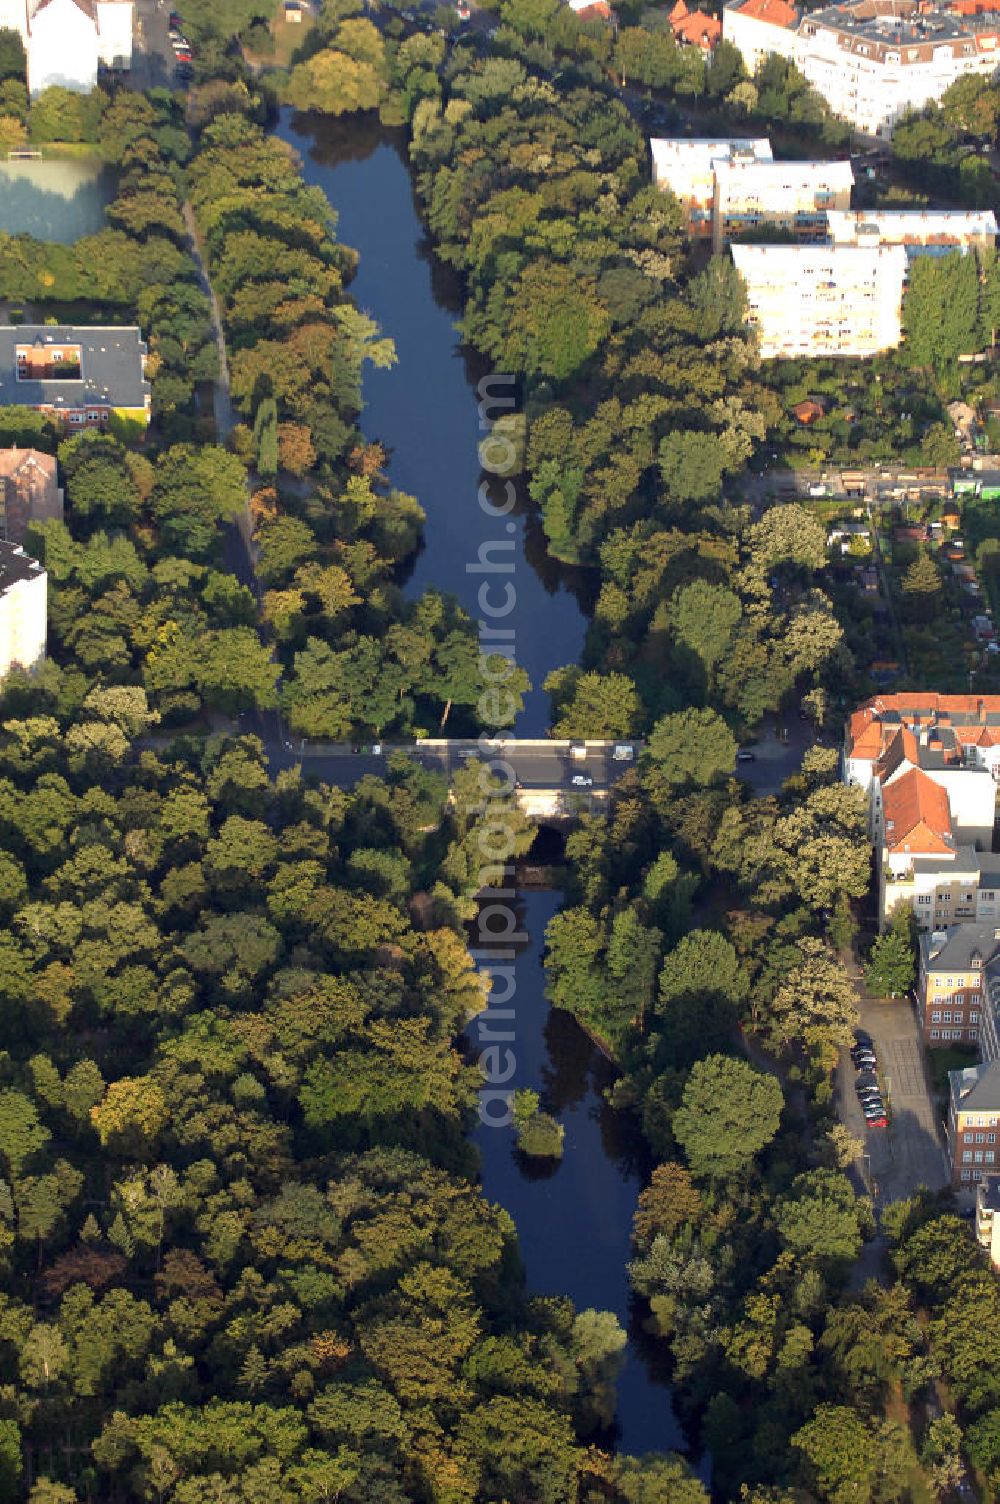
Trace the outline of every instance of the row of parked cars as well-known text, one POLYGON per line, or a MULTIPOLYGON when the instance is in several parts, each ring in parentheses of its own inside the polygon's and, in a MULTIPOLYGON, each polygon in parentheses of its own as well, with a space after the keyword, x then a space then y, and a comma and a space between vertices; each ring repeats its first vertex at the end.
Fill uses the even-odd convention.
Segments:
POLYGON ((176 11, 172 10, 169 15, 169 41, 175 57, 177 78, 185 81, 193 76, 193 48, 183 33, 181 15, 176 11))
POLYGON ((857 1029, 854 1036, 855 1042, 850 1052, 856 1073, 855 1087, 868 1128, 887 1128, 888 1116, 878 1079, 878 1061, 872 1037, 865 1030, 857 1029))

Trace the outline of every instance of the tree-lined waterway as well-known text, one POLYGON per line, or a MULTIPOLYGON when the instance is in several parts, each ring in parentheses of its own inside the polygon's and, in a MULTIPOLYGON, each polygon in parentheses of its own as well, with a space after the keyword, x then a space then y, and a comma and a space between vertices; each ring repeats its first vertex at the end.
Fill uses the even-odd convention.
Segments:
MULTIPOLYGON (((391 449, 389 472, 393 484, 417 496, 427 511, 426 541, 407 585, 412 595, 432 586, 455 593, 474 615, 480 577, 466 572, 483 541, 499 537, 498 524, 480 509, 479 420, 476 383, 481 373, 459 343, 454 325, 462 305, 453 278, 432 256, 415 206, 408 172, 398 144, 371 125, 284 114, 276 132, 301 152, 306 180, 322 188, 338 215, 338 235, 361 255, 352 295, 395 341, 400 362, 391 370, 366 372, 364 429, 391 449)), ((561 904, 561 894, 523 891, 517 900, 518 927, 527 937, 517 950, 512 1048, 516 1061, 515 1087, 533 1087, 565 1128, 565 1154, 557 1166, 531 1167, 515 1154, 511 1129, 482 1127, 477 1134, 485 1193, 508 1209, 516 1222, 529 1285, 535 1293, 568 1295, 577 1307, 611 1310, 632 1331, 619 1387, 618 1445, 629 1453, 683 1446, 665 1378, 631 1315, 626 1267, 632 1214, 646 1174, 641 1139, 603 1100, 602 1090, 614 1076, 610 1066, 570 1015, 548 1008, 542 963, 545 926, 561 904)), ((586 580, 549 561, 537 522, 523 498, 517 513, 514 626, 518 657, 536 687, 517 726, 519 735, 544 735, 549 705, 540 684, 551 669, 580 659, 586 628, 586 580)))

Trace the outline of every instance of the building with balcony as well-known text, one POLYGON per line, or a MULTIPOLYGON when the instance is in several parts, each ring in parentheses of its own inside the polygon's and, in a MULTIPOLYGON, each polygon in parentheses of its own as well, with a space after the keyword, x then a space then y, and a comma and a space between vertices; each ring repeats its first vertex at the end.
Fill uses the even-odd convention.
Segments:
POLYGON ((828 239, 836 245, 876 245, 891 244, 904 246, 911 257, 924 254, 941 255, 956 251, 993 250, 998 232, 997 221, 993 211, 978 210, 974 211, 915 209, 870 211, 835 208, 827 211, 828 239))
POLYGON ((715 215, 716 187, 716 166, 733 158, 750 161, 770 161, 772 157, 770 142, 763 138, 655 138, 650 141, 654 184, 673 193, 685 210, 687 234, 696 239, 712 239, 715 215))
POLYGON ((761 355, 766 358, 867 357, 898 346, 902 335, 901 314, 907 254, 901 246, 756 245, 733 244, 731 257, 746 286, 749 323, 757 330, 761 355))
POLYGON ((47 414, 71 431, 107 424, 112 415, 144 424, 149 422, 151 389, 146 373, 147 349, 136 326, 112 327, 25 325, 0 327, 0 406, 22 405, 47 414))
POLYGON ((936 4, 931 0, 851 0, 803 12, 782 0, 728 0, 723 13, 723 36, 739 49, 751 73, 769 53, 790 59, 828 103, 832 111, 865 135, 888 137, 899 118, 940 98, 954 81, 969 74, 992 77, 1000 64, 1000 14, 993 0, 959 0, 936 4))
POLYGON ((1000 1061, 985 1062, 949 1073, 949 1108, 947 1134, 953 1186, 967 1188, 996 1173, 1000 1119, 1000 1061))
POLYGON ((765 229, 778 229, 805 242, 822 243, 828 238, 828 210, 848 211, 855 177, 848 161, 813 161, 795 162, 752 159, 736 154, 714 164, 715 184, 712 233, 714 250, 721 250, 732 241, 765 229))

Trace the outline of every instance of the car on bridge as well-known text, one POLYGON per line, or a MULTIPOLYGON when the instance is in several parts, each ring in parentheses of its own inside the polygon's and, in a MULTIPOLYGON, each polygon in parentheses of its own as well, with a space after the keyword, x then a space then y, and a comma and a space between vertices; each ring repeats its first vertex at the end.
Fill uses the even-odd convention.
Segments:
POLYGON ((571 782, 574 787, 591 787, 594 781, 592 776, 588 774, 577 774, 572 777, 571 782))

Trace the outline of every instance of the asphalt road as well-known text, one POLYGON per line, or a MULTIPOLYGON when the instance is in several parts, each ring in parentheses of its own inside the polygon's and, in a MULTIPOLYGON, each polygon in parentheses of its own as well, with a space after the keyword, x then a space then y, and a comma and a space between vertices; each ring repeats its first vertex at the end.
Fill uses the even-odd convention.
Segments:
MULTIPOLYGON (((370 745, 357 751, 346 745, 304 744, 275 737, 270 717, 261 720, 256 712, 240 716, 240 730, 261 735, 272 769, 301 765, 304 773, 313 774, 337 787, 350 787, 366 776, 384 776, 387 757, 394 750, 402 750, 422 766, 450 777, 472 756, 486 761, 487 756, 475 740, 455 740, 446 747, 423 747, 418 744, 381 744, 381 753, 373 754, 370 745)), ((524 790, 561 788, 569 792, 603 791, 611 787, 635 762, 614 759, 610 748, 589 748, 584 758, 574 758, 566 747, 509 741, 491 755, 510 766, 515 781, 524 790), (573 785, 574 776, 592 778, 591 785, 573 785)))
POLYGON ((907 999, 883 1001, 873 999, 860 987, 861 1026, 873 1037, 890 1109, 889 1128, 867 1130, 854 1088, 855 1073, 849 1055, 844 1051, 838 1070, 838 1101, 841 1119, 852 1132, 865 1140, 866 1174, 877 1204, 906 1199, 921 1185, 937 1190, 949 1184, 950 1176, 941 1127, 932 1099, 925 1070, 923 1046, 913 1008, 907 999))

